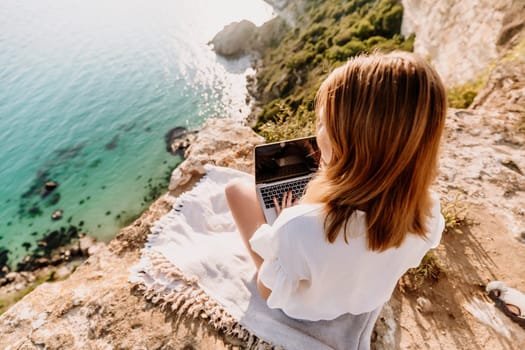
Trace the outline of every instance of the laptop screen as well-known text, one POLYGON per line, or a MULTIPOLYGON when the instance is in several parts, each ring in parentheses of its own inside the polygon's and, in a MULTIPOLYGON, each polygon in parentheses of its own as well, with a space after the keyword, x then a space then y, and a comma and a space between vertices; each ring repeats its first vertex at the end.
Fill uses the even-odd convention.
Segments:
POLYGON ((306 138, 296 139, 261 145, 255 148, 255 173, 256 183, 265 183, 282 180, 307 175, 316 171, 319 166, 320 154, 315 137, 308 137, 306 138))

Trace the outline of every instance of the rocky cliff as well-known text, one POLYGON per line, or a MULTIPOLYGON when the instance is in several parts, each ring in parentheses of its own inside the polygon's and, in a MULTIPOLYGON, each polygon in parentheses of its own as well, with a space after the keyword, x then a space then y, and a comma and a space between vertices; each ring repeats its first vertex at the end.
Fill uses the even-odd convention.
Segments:
POLYGON ((211 331, 204 322, 197 322, 169 317, 159 308, 155 308, 133 290, 128 282, 129 268, 138 262, 140 251, 154 222, 169 211, 176 195, 191 187, 203 174, 202 164, 209 163, 248 171, 252 169, 253 147, 263 139, 248 128, 228 119, 208 120, 186 153, 186 160, 174 173, 171 185, 172 191, 159 198, 142 216, 129 226, 123 229, 107 247, 102 247, 77 269, 71 277, 63 281, 42 284, 0 317, 0 349, 200 349, 230 349, 235 342, 211 331))
POLYGON ((503 46, 516 45, 515 37, 523 27, 524 2, 520 0, 470 0, 466 1, 454 0, 435 1, 431 0, 402 0, 404 11, 402 30, 403 34, 416 33, 414 51, 419 53, 431 60, 443 78, 447 85, 462 84, 470 80, 480 79, 481 75, 485 74, 487 66, 495 61, 501 53, 503 46))

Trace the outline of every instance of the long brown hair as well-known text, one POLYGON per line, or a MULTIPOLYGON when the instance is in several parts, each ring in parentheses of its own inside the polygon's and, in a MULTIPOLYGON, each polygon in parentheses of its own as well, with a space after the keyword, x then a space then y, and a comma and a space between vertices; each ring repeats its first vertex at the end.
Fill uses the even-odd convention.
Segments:
POLYGON ((355 57, 331 73, 321 86, 316 97, 316 113, 323 113, 326 131, 332 147, 332 156, 329 162, 310 183, 303 198, 303 202, 319 202, 324 204, 326 239, 333 244, 342 228, 347 242, 346 223, 356 210, 366 211, 368 248, 375 251, 383 251, 391 247, 399 247, 408 233, 424 236, 427 232, 425 225, 431 204, 429 187, 436 174, 439 143, 444 126, 447 106, 445 89, 439 75, 425 60, 411 53, 395 52, 388 54, 377 54, 355 57))

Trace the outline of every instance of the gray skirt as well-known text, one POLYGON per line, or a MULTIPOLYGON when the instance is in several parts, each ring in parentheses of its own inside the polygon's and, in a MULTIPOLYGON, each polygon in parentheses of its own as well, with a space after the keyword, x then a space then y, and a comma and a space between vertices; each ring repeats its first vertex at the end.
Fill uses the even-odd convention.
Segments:
POLYGON ((370 350, 370 345, 372 332, 376 321, 381 311, 382 306, 370 312, 357 315, 348 314, 344 314, 333 320, 309 321, 292 319, 282 314, 281 322, 285 323, 290 327, 296 329, 309 336, 316 339, 321 343, 336 350, 370 350))

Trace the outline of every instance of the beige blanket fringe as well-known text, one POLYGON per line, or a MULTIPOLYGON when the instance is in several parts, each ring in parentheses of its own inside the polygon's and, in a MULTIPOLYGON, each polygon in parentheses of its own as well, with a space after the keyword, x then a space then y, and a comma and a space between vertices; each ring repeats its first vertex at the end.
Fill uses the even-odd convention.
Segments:
POLYGON ((189 278, 184 275, 180 269, 175 266, 160 253, 153 251, 145 251, 142 255, 148 257, 151 263, 148 267, 148 272, 150 275, 161 276, 171 282, 181 282, 181 285, 172 290, 158 283, 148 287, 142 283, 133 283, 133 289, 138 291, 143 294, 146 300, 158 306, 165 312, 176 315, 178 317, 191 317, 194 319, 199 319, 208 320, 208 324, 217 331, 236 338, 242 341, 246 349, 261 350, 284 350, 282 347, 273 345, 259 338, 244 327, 219 304, 214 300, 203 290, 199 287, 197 278, 189 278))

